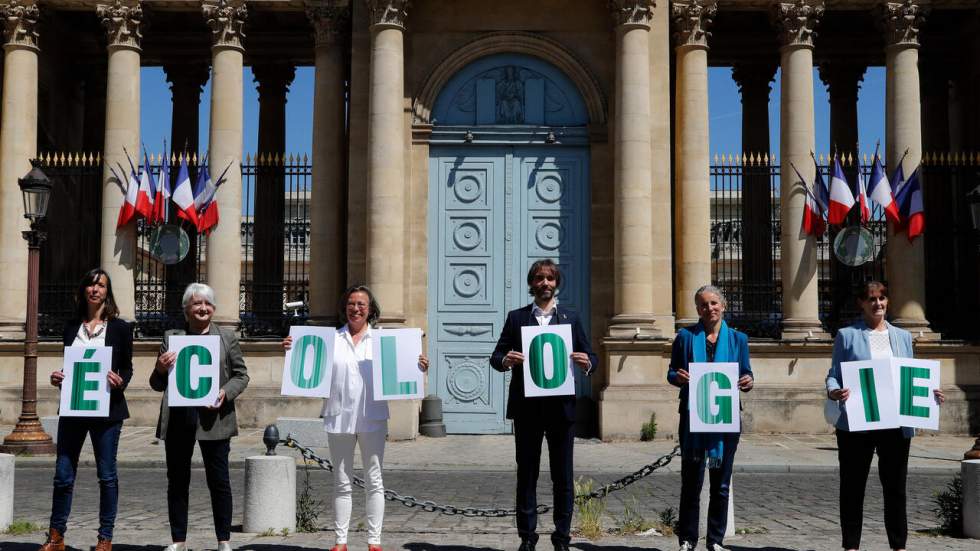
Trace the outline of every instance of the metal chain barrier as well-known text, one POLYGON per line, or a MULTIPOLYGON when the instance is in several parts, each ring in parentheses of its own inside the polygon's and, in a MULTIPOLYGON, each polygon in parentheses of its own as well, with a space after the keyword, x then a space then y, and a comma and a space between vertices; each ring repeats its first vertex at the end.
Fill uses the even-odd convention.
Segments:
MULTIPOLYGON (((435 512, 447 515, 461 515, 465 517, 504 517, 517 515, 516 509, 461 507, 439 504, 430 500, 422 500, 410 495, 402 495, 387 488, 384 492, 385 499, 399 503, 410 508, 418 507, 427 512, 435 512)), ((662 456, 655 461, 630 474, 603 486, 589 493, 576 496, 576 502, 603 498, 612 492, 620 490, 646 477, 669 464, 673 458, 680 455, 680 446, 677 446, 669 453, 662 456)), ((282 445, 298 450, 306 462, 314 462, 322 469, 332 472, 334 468, 330 461, 317 455, 311 448, 302 445, 290 436, 279 441, 282 445)), ((552 505, 538 505, 536 509, 538 514, 544 514, 552 509, 552 505)), ((365 487, 363 479, 353 476, 353 484, 361 488, 365 487)))

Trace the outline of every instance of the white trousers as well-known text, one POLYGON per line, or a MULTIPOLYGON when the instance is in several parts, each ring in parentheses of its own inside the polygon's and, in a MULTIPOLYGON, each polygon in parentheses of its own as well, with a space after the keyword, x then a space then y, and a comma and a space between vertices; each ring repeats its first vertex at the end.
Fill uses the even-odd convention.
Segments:
POLYGON ((386 429, 371 432, 352 434, 328 433, 328 444, 332 462, 334 466, 334 499, 336 544, 346 544, 352 508, 352 493, 353 463, 355 444, 359 444, 364 474, 367 518, 368 544, 380 545, 380 539, 385 507, 382 474, 382 467, 386 436, 386 429))

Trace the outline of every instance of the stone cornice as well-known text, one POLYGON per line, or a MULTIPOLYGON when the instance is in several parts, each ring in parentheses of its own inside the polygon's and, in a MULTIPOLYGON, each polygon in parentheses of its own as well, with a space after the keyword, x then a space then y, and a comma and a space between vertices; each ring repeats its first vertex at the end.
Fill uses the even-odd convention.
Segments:
POLYGON ((210 2, 202 4, 202 12, 212 33, 212 47, 221 47, 232 48, 244 50, 242 40, 245 36, 243 31, 244 23, 247 17, 247 10, 242 0, 217 0, 217 2, 210 2))
POLYGON ((315 47, 336 45, 344 43, 351 33, 351 8, 349 0, 307 0, 305 9, 314 31, 315 47))
POLYGON ((142 37, 141 30, 142 18, 143 14, 142 9, 138 1, 126 1, 116 0, 112 5, 102 4, 97 6, 96 13, 107 34, 109 48, 119 47, 140 50, 142 37))
POLYGON ((39 10, 34 1, 12 0, 0 5, 0 12, 4 18, 4 30, 5 45, 13 45, 30 48, 37 50, 38 34, 36 28, 39 17, 39 10))
POLYGON ((404 29, 406 25, 410 0, 367 0, 370 19, 370 24, 372 28, 382 28, 384 27, 404 29))
POLYGON ((708 48, 708 38, 712 35, 708 30, 717 11, 717 4, 715 0, 692 0, 688 1, 671 3, 671 16, 674 28, 673 37, 675 46, 695 46, 708 48))
POLYGON ((656 5, 656 0, 607 0, 615 26, 625 26, 623 27, 637 26, 649 29, 653 16, 656 5))
POLYGON ((813 40, 816 35, 815 28, 824 12, 824 2, 820 0, 795 0, 791 2, 777 2, 772 5, 770 13, 772 21, 779 30, 780 42, 782 46, 796 46, 813 47, 813 40))
POLYGON ((901 2, 884 2, 879 5, 879 22, 884 31, 887 46, 900 46, 919 47, 919 32, 929 9, 919 3, 912 0, 905 0, 901 2))

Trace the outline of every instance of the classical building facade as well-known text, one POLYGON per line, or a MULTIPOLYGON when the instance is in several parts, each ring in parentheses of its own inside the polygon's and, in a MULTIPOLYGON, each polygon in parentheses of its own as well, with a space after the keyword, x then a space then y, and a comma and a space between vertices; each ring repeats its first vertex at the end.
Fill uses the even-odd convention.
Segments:
MULTIPOLYGON (((259 150, 280 153, 285 146, 285 96, 297 66, 313 66, 315 75, 309 206, 308 309, 311 323, 336 323, 335 301, 347 284, 364 281, 376 292, 383 308, 382 325, 423 327, 432 364, 427 391, 440 397, 450 432, 509 433, 504 414, 507 380, 486 362, 508 311, 529 301, 523 276, 534 258, 555 257, 566 271, 559 301, 582 312, 603 362, 599 374, 577 382, 582 433, 631 439, 654 412, 665 435, 676 425, 676 391, 664 381, 675 328, 696 321, 693 291, 719 277, 712 160, 709 152, 708 67, 731 66, 742 97, 742 149, 767 165, 765 175, 742 173, 738 192, 742 268, 726 289, 741 297, 741 284, 768 292, 775 334, 751 342, 758 389, 746 400, 746 428, 753 431, 828 432, 821 414, 832 332, 821 305, 832 298, 820 287, 821 241, 800 231, 806 197, 800 180, 813 181, 813 150, 857 154, 857 91, 867 66, 885 66, 885 161, 912 174, 928 149, 975 166, 980 124, 980 15, 976 1, 769 0, 495 0, 318 0, 192 1, 4 0, 3 98, 0 125, 0 367, 0 421, 10 424, 17 414, 26 277, 20 192, 15 185, 41 151, 97 151, 103 170, 97 189, 85 196, 75 231, 92 247, 91 262, 109 270, 124 317, 138 319, 137 226, 115 227, 123 195, 111 167, 127 164, 125 151, 140 151, 140 68, 162 65, 171 85, 174 115, 171 142, 196 151, 201 88, 210 79, 209 159, 213 170, 230 165, 218 199, 222 221, 206 239, 203 272, 216 292, 218 323, 239 325, 243 266, 266 286, 283 286, 282 240, 262 229, 281 227, 288 194, 273 186, 255 188, 254 200, 243 200, 243 67, 251 66, 259 93, 259 150), (831 144, 815 144, 814 102, 815 74, 829 89, 831 144), (770 157, 768 103, 780 104, 779 160, 770 157), (242 263, 242 221, 254 226, 255 259, 242 263), (769 94, 779 68, 780 95, 769 94)), ((943 361, 944 430, 977 431, 980 396, 980 349, 974 340, 949 340, 929 319, 958 307, 941 295, 953 293, 977 307, 975 237, 960 223, 957 279, 929 278, 941 244, 889 235, 882 257, 895 322, 917 335, 917 354, 943 361)), ((252 383, 238 405, 243 423, 260 426, 280 416, 317 416, 317 402, 278 397, 281 351, 275 341, 245 340, 252 383)), ((160 340, 137 342, 136 378, 128 393, 137 423, 153 423, 159 397, 145 384, 160 340)), ((955 218, 965 200, 939 179, 925 181, 929 224, 955 218)), ((392 409, 391 435, 404 438, 416 434, 418 403, 402 402, 392 409)), ((43 345, 39 381, 60 362, 58 345, 43 345)), ((54 389, 41 388, 41 411, 54 412, 54 389)), ((165 276, 175 284, 199 273, 175 268, 165 276)))

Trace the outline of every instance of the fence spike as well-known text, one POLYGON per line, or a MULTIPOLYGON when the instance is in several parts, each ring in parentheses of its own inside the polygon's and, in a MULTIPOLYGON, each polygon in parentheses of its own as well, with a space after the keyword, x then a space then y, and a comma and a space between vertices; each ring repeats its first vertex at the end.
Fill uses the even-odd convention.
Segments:
POLYGON ((305 152, 303 155, 303 164, 305 165, 309 164, 308 157, 308 156, 305 152))
POLYGON ((716 152, 713 157, 713 163, 717 165, 718 163, 719 165, 719 158, 717 152, 716 152))
POLYGON ((980 163, 980 159, 978 159, 978 152, 974 150, 972 158, 972 164, 974 165, 978 165, 976 164, 980 163))
POLYGON ((95 162, 97 165, 102 163, 101 151, 97 151, 95 154, 95 162))

